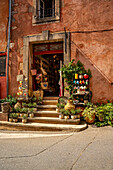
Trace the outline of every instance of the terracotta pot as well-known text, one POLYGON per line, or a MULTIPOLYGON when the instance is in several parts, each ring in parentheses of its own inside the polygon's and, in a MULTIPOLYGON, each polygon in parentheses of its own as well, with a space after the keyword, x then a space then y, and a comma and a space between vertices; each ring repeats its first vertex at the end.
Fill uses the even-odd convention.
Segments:
POLYGON ((71 115, 71 119, 74 120, 77 118, 77 115, 71 115))
POLYGON ((90 124, 94 123, 95 121, 95 115, 93 115, 91 121, 87 116, 86 118, 86 122, 90 124))
POLYGON ((67 102, 67 104, 65 106, 65 110, 68 110, 75 109, 75 106, 73 105, 73 101, 69 99, 67 102))
POLYGON ((61 110, 58 108, 56 108, 56 112, 59 112, 61 110))
POLYGON ((66 115, 64 116, 65 120, 69 119, 69 115, 66 115))
POLYGON ((9 118, 9 122, 13 122, 13 118, 9 118))
POLYGON ((16 123, 18 122, 18 119, 14 119, 13 117, 13 122, 16 123))
POLYGON ((22 123, 27 123, 27 119, 22 119, 22 123))
POLYGON ((59 118, 62 119, 64 119, 64 115, 63 114, 59 114, 59 118))
POLYGON ((30 113, 32 114, 29 114, 30 118, 33 118, 34 117, 34 113, 30 113))
POLYGON ((24 113, 20 113, 20 117, 23 117, 24 113))

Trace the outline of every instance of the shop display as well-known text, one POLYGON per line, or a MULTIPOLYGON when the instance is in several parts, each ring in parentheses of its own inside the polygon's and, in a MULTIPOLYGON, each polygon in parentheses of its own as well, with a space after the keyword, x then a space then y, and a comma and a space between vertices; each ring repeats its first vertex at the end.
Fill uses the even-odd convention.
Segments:
POLYGON ((74 103, 77 104, 83 104, 88 102, 89 100, 89 93, 90 95, 89 90, 89 78, 87 74, 82 75, 78 75, 78 76, 75 74, 73 82, 73 93, 74 103))

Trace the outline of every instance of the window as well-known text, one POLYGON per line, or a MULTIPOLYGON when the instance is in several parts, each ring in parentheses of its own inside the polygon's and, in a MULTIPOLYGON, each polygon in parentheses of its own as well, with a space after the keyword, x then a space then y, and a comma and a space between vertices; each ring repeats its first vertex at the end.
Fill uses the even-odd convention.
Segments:
POLYGON ((0 56, 0 76, 5 76, 6 74, 6 56, 0 56))
POLYGON ((54 11, 55 7, 55 0, 39 0, 38 3, 39 3, 38 7, 39 9, 38 10, 38 14, 39 18, 54 17, 55 15, 55 9, 54 11))
POLYGON ((60 0, 34 0, 33 3, 34 10, 33 13, 33 24, 37 24, 41 23, 48 22, 58 21, 60 18, 60 0))

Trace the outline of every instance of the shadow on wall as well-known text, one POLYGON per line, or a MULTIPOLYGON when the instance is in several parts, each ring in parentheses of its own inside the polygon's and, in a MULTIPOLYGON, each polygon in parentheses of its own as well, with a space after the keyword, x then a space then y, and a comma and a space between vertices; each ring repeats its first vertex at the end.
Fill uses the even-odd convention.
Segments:
MULTIPOLYGON (((92 92, 92 100, 90 100, 94 103, 98 102, 100 103, 104 103, 102 102, 106 103, 108 99, 111 102, 113 102, 113 85, 101 74, 102 73, 98 71, 88 58, 84 55, 77 49, 76 50, 76 56, 75 61, 77 62, 79 60, 83 63, 86 70, 90 69, 92 74, 92 78, 90 80, 90 89, 92 92)), ((106 68, 107 70, 107 65, 106 68)))

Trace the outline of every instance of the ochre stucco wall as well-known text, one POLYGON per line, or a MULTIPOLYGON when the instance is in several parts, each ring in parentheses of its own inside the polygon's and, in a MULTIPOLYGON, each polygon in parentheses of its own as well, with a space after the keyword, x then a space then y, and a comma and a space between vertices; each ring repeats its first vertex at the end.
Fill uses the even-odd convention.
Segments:
POLYGON ((50 30, 51 33, 64 31, 64 26, 67 31, 74 32, 71 35, 71 58, 77 58, 76 52, 76 48, 80 50, 82 54, 82 57, 79 56, 81 60, 87 67, 89 66, 92 72, 92 79, 90 84, 93 95, 92 101, 95 102, 99 101, 104 102, 108 99, 111 100, 113 99, 112 85, 107 80, 113 82, 113 43, 112 39, 113 33, 113 0, 78 0, 61 0, 61 17, 60 21, 56 23, 42 24, 36 26, 32 26, 32 10, 33 0, 15 0, 15 3, 13 4, 12 19, 11 40, 14 44, 14 46, 11 50, 10 63, 11 67, 10 68, 10 93, 15 93, 17 89, 16 75, 22 73, 22 68, 20 68, 20 65, 23 61, 23 37, 25 36, 42 33, 42 31, 46 30, 50 30), (98 70, 94 68, 94 65, 90 66, 88 58, 92 60, 93 63, 97 66, 98 70), (85 57, 86 54, 87 60, 85 57), (102 72, 103 74, 99 73, 102 72))
MULTIPOLYGON (((1 0, 0 3, 0 52, 4 52, 6 51, 7 43, 7 39, 8 23, 8 0, 1 0)), ((2 98, 6 97, 6 76, 4 77, 0 77, 0 98, 2 98)))

